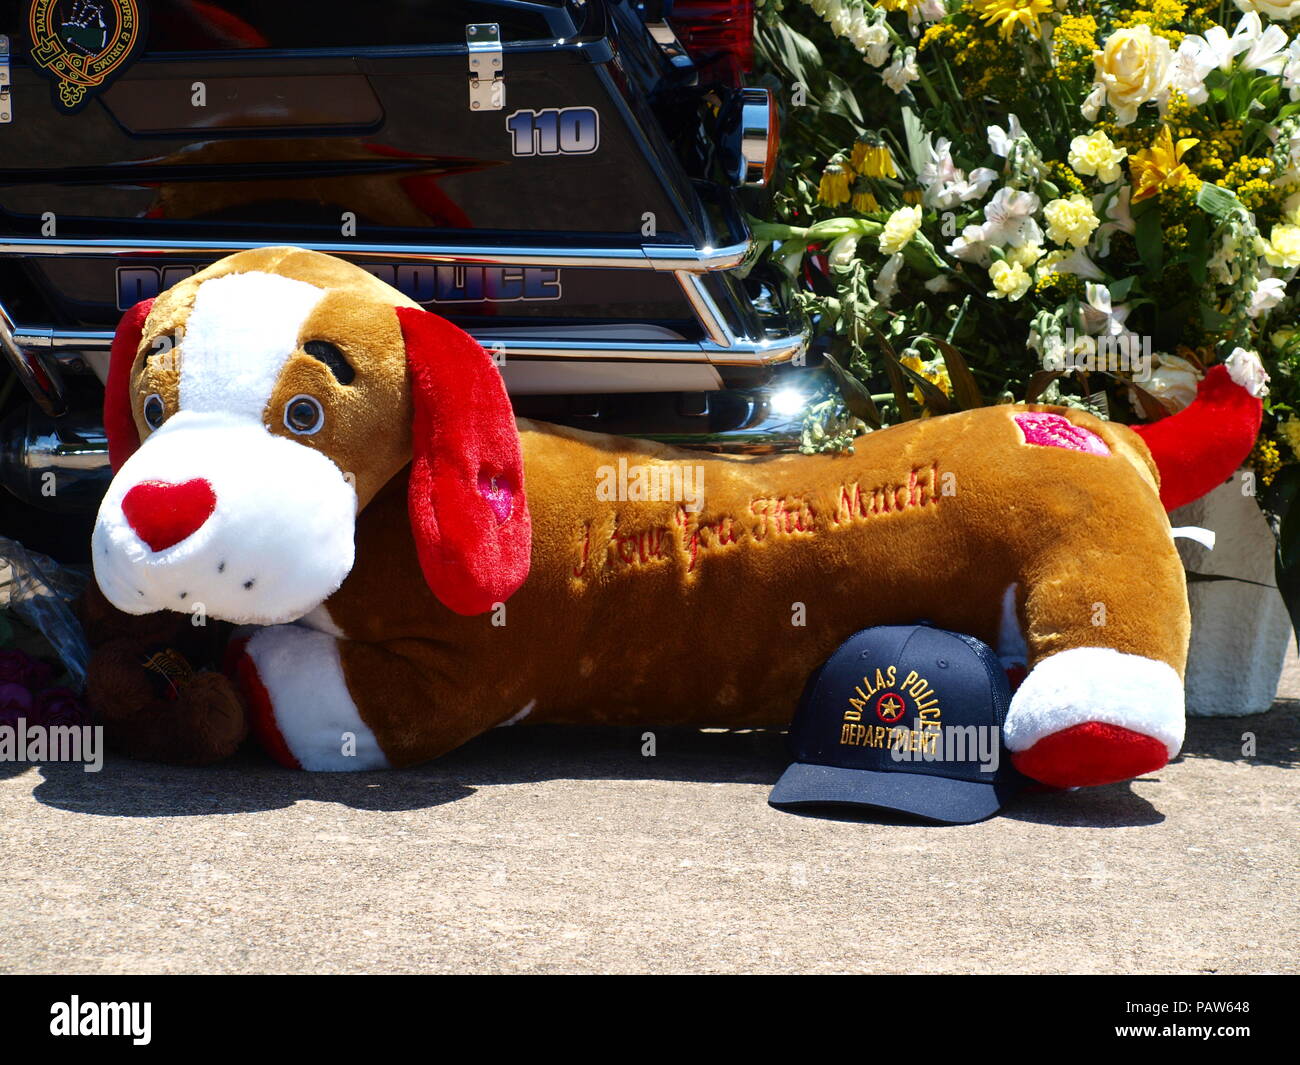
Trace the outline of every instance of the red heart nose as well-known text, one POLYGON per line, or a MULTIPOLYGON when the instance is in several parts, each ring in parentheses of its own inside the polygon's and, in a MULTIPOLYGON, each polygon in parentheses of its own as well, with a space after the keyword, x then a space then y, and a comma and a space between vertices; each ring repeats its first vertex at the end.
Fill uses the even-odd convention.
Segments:
POLYGON ((155 552, 160 552, 184 540, 198 530, 215 510, 216 496, 207 479, 195 478, 185 482, 145 481, 134 486, 123 496, 121 508, 133 531, 155 552))

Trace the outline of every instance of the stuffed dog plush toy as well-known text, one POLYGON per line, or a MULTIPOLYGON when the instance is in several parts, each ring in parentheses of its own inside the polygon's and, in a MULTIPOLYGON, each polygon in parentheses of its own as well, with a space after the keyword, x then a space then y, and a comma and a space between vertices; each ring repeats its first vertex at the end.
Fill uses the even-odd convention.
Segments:
MULTIPOLYGON (((1178 752, 1184 732, 1182 677, 1190 629, 1184 577, 1161 500, 1158 464, 1169 463, 1165 502, 1173 506, 1225 479, 1247 452, 1258 428, 1261 404, 1222 366, 1210 371, 1197 404, 1150 429, 1149 445, 1136 431, 1071 409, 1002 405, 904 424, 860 438, 852 454, 729 458, 514 419, 497 366, 470 337, 355 266, 318 253, 279 246, 234 254, 126 313, 113 344, 105 413, 115 474, 92 535, 95 575, 107 599, 125 612, 181 611, 252 625, 235 666, 259 740, 283 764, 318 771, 406 766, 432 758, 495 726, 516 721, 784 726, 808 674, 857 629, 922 620, 979 637, 1028 667, 1008 713, 1004 739, 1021 771, 1053 786, 1098 785, 1157 769, 1178 752)), ((175 760, 205 760, 176 737, 175 760)))

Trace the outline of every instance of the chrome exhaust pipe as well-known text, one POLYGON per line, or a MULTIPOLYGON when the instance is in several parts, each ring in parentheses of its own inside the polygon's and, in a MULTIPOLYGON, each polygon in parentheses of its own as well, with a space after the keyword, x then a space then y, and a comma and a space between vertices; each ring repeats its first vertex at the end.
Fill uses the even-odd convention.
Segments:
POLYGON ((75 513, 95 510, 111 479, 107 439, 99 412, 73 412, 56 419, 31 405, 16 411, 0 423, 0 484, 26 503, 52 512, 75 513))

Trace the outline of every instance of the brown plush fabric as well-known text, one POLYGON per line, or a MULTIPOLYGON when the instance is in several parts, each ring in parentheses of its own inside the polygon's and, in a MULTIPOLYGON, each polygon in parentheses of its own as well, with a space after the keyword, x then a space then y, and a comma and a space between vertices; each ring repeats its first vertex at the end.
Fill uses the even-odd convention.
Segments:
POLYGON ((339 647, 353 698, 394 764, 430 758, 533 705, 528 721, 719 725, 783 725, 808 674, 848 635, 867 626, 923 620, 995 642, 1004 591, 1016 583, 1018 609, 1033 661, 1071 647, 1112 647, 1184 668, 1189 627, 1183 574, 1157 494, 1156 475, 1139 441, 1128 429, 1071 411, 1057 411, 1107 441, 1111 457, 1025 444, 1011 416, 1026 408, 997 407, 895 427, 859 440, 853 455, 732 458, 686 452, 649 443, 520 422, 534 532, 532 575, 497 616, 458 617, 437 604, 421 580, 405 519, 404 477, 392 482, 360 517, 354 572, 326 606, 348 638, 339 647), (677 502, 598 501, 601 467, 616 467, 620 457, 629 463, 702 467, 704 506, 696 515, 677 502))

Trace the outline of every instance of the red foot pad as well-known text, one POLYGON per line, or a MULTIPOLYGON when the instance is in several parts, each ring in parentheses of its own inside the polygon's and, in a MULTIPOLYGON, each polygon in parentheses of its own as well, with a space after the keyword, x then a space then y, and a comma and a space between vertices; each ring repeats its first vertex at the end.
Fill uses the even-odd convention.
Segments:
POLYGON ((261 745, 278 763, 287 768, 300 769, 301 766, 288 747, 275 724, 271 700, 262 682, 252 659, 243 649, 248 640, 239 641, 238 656, 233 663, 227 660, 226 671, 231 672, 231 667, 248 704, 253 731, 261 745))
POLYGON ((1059 788, 1100 785, 1128 780, 1161 768, 1169 761, 1165 744, 1159 740, 1109 723, 1087 722, 1044 737, 1027 750, 1012 754, 1013 765, 1023 774, 1037 781, 1059 788))

